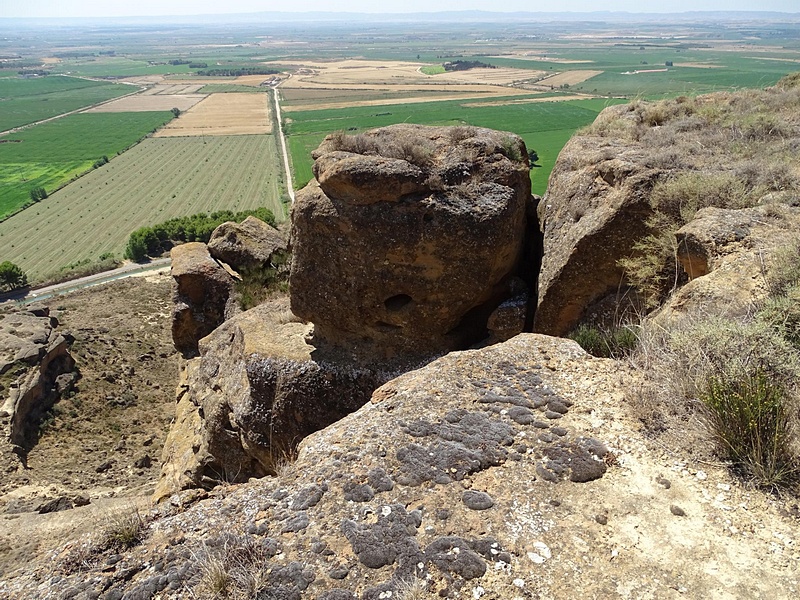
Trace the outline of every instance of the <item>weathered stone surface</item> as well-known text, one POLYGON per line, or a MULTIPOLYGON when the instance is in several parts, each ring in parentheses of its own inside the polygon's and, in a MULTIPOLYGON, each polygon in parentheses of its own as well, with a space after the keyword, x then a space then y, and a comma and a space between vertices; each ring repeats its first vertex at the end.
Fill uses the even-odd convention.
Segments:
POLYGON ((518 272, 526 241, 526 209, 531 201, 525 145, 513 134, 475 128, 437 128, 405 125, 389 127, 362 134, 365 147, 375 149, 363 154, 341 151, 329 137, 316 152, 315 173, 318 179, 299 192, 291 214, 293 227, 291 288, 292 311, 315 324, 315 337, 344 346, 370 348, 369 352, 386 355, 419 354, 464 347, 485 337, 487 316, 508 296, 508 281, 518 272), (407 159, 396 157, 408 143, 407 159))
MULTIPOLYGON (((624 273, 617 261, 633 254, 635 243, 650 232, 645 222, 652 212, 648 202, 651 189, 663 171, 646 166, 647 153, 637 142, 587 135, 573 137, 561 152, 550 179, 547 194, 539 205, 540 220, 544 236, 544 249, 539 282, 539 295, 534 327, 535 331, 552 335, 564 335, 579 321, 588 305, 619 288, 624 279, 624 273)), ((614 118, 620 109, 611 106, 597 118, 614 118)))
POLYGON ((181 489, 199 486, 212 487, 222 481, 237 482, 274 472, 284 462, 290 459, 297 443, 307 435, 326 426, 363 405, 378 386, 396 374, 417 365, 361 362, 337 350, 314 346, 305 341, 311 327, 291 315, 286 299, 266 303, 233 317, 200 342, 200 357, 187 362, 184 366, 178 388, 177 415, 166 442, 162 458, 162 474, 155 495, 160 500, 181 489))
POLYGON ((234 279, 210 254, 206 245, 199 242, 193 242, 173 247, 171 254, 172 261, 171 273, 175 283, 172 329, 173 340, 176 348, 186 357, 195 356, 198 351, 198 341, 212 331, 223 322, 233 309, 230 300, 234 279))
POLYGON ((10 456, 12 449, 24 462, 24 454, 34 442, 40 420, 62 394, 69 390, 78 376, 73 372, 75 362, 69 352, 69 347, 73 340, 71 335, 57 330, 58 320, 50 315, 46 309, 16 310, 3 313, 0 322, 0 389, 3 399, 0 409, 0 425, 2 429, 2 454, 5 462, 12 465, 14 461, 10 456))
POLYGON ((284 235, 275 228, 255 217, 249 216, 242 223, 228 222, 219 225, 212 234, 208 243, 208 250, 212 258, 226 263, 237 271, 255 267, 268 266, 273 260, 276 254, 286 252, 287 248, 287 242, 284 235))
POLYGON ((780 249, 795 244, 800 237, 800 208, 778 203, 770 203, 750 208, 737 210, 710 208, 700 210, 690 222, 676 233, 679 262, 691 279, 672 294, 654 316, 657 320, 670 319, 694 312, 726 314, 744 314, 758 304, 769 292, 766 274, 780 249))
POLYGON ((430 190, 426 183, 427 176, 423 169, 403 159, 369 156, 347 152, 331 151, 320 155, 313 167, 314 174, 321 187, 327 195, 356 204, 371 204, 377 202, 395 202, 406 195, 426 192, 430 190))
POLYGON ((619 362, 590 358, 572 342, 528 333, 488 348, 453 353, 384 384, 361 409, 302 441, 296 463, 281 468, 279 476, 219 487, 191 503, 185 493, 148 514, 148 534, 140 545, 128 551, 95 550, 97 559, 83 570, 51 572, 74 556, 74 542, 59 555, 0 588, 11 600, 60 597, 75 589, 114 591, 115 597, 146 597, 170 581, 176 585, 160 594, 171 599, 202 594, 203 564, 226 564, 257 576, 261 597, 302 600, 331 599, 377 600, 404 596, 410 587, 418 597, 510 599, 535 596, 559 599, 619 597, 621 580, 628 596, 652 595, 654 589, 686 589, 686 597, 711 598, 721 590, 735 590, 736 597, 790 597, 797 583, 796 523, 773 498, 760 503, 757 491, 739 486, 724 467, 704 464, 703 478, 662 448, 652 451, 622 402, 626 387, 637 384, 637 374, 619 362), (544 424, 543 413, 558 402, 566 411, 558 425, 544 424), (539 418, 523 425, 512 417, 512 408, 524 408, 539 418), (680 506, 685 517, 675 518, 671 506, 680 506), (701 557, 714 556, 714 570, 701 557), (731 510, 745 502, 748 510, 731 510), (580 564, 581 577, 572 576, 580 564))

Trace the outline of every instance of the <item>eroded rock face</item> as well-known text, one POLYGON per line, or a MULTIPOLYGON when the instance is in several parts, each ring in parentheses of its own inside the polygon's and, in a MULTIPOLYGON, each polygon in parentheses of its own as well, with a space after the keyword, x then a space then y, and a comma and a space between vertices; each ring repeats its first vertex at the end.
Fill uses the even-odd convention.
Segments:
POLYGON ((175 347, 186 357, 196 356, 198 352, 198 341, 218 327, 233 310, 231 299, 234 280, 231 274, 212 258, 206 245, 200 242, 193 242, 175 246, 171 251, 171 274, 175 281, 172 334, 175 347))
POLYGON ((770 203, 751 208, 734 210, 730 209, 708 208, 698 211, 694 219, 676 233, 678 259, 691 280, 674 292, 654 316, 655 320, 668 320, 692 313, 744 315, 768 295, 767 274, 778 253, 785 247, 796 244, 800 236, 800 209, 780 203, 770 203))
POLYGON ((182 489, 197 487, 211 488, 222 482, 238 482, 272 473, 292 457, 297 443, 303 438, 356 410, 366 402, 375 388, 396 374, 417 365, 391 365, 382 361, 374 363, 355 360, 348 354, 314 347, 306 339, 312 326, 293 317, 285 299, 265 303, 228 320, 199 343, 200 357, 185 363, 178 388, 177 415, 165 444, 161 479, 154 498, 160 500, 182 489))
MULTIPOLYGON (((650 232, 646 222, 652 211, 649 202, 650 191, 664 171, 646 166, 646 151, 632 141, 586 135, 573 137, 563 149, 551 175, 547 193, 539 207, 544 246, 534 330, 551 335, 564 335, 571 330, 591 303, 618 289, 625 279, 623 270, 616 262, 634 253, 634 244, 650 232)), ((613 106, 600 116, 610 118, 606 113, 618 110, 613 106)))
MULTIPOLYGON (((330 136, 315 154, 317 179, 299 194, 293 209, 291 307, 274 301, 220 323, 230 289, 227 274, 198 243, 173 250, 173 273, 186 309, 176 311, 174 338, 200 357, 186 363, 178 393, 178 416, 164 450, 162 476, 156 495, 159 500, 178 490, 199 485, 210 487, 222 481, 239 481, 273 472, 303 437, 328 425, 365 404, 373 390, 393 376, 426 363, 446 351, 484 340, 492 343, 512 337, 524 328, 531 287, 518 276, 528 243, 525 227, 533 207, 525 146, 516 135, 483 129, 401 126, 372 131, 355 138, 360 152, 341 151, 330 136)), ((262 234, 267 234, 264 250, 247 251, 262 261, 280 251, 264 228, 248 221, 241 227, 227 225, 217 230, 209 247, 211 254, 236 266, 247 261, 234 252, 222 255, 220 248, 257 247, 262 234)))
POLYGON ((62 394, 69 391, 77 378, 74 371, 75 361, 69 353, 69 347, 73 339, 70 334, 58 331, 58 319, 50 316, 48 308, 5 312, 0 322, 0 390, 3 400, 0 410, 0 422, 3 438, 2 448, 5 453, 12 450, 23 460, 27 449, 35 442, 40 420, 62 394))
POLYGON ((287 242, 284 236, 275 228, 255 217, 249 216, 242 223, 228 222, 219 225, 212 234, 208 243, 208 250, 212 258, 226 263, 237 271, 257 267, 268 266, 275 261, 277 254, 287 252, 287 242))
POLYGON ((293 237, 292 244, 291 300, 293 313, 315 324, 315 337, 340 346, 370 348, 369 352, 385 355, 422 354, 463 347, 486 336, 487 316, 510 295, 510 279, 518 272, 526 241, 526 209, 531 201, 526 151, 523 142, 513 134, 477 128, 443 128, 403 125, 370 131, 347 143, 330 135, 315 153, 315 180, 298 193, 292 212, 293 237))

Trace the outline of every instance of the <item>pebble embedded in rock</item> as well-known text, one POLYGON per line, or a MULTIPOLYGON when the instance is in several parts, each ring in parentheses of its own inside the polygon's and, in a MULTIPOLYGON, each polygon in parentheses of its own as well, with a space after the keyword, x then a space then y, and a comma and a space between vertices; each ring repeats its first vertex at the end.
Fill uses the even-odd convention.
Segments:
POLYGON ((670 507, 670 511, 673 515, 682 517, 686 515, 685 511, 679 507, 675 505, 671 505, 670 507))
POLYGON ((606 515, 602 514, 597 514, 594 518, 597 523, 601 525, 607 525, 608 521, 608 517, 606 515))
POLYGON ((463 493, 462 498, 463 503, 469 508, 473 510, 485 510, 494 506, 494 501, 488 493, 471 490, 468 490, 463 493))

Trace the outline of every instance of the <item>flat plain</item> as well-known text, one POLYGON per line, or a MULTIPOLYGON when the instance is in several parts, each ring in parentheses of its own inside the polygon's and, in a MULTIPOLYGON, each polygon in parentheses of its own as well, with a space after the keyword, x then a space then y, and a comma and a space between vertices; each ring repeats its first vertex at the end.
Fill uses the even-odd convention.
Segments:
POLYGON ((271 134, 271 121, 268 100, 266 94, 238 93, 216 93, 206 97, 155 134, 156 137, 203 136, 243 135, 250 134, 271 134))
POLYGON ((30 202, 30 189, 44 187, 48 193, 69 182, 74 177, 92 168, 93 163, 105 156, 112 157, 163 125, 174 116, 169 112, 137 112, 133 113, 120 113, 74 114, 0 137, 0 217, 10 214, 30 202))
POLYGON ((55 276, 62 267, 87 259, 95 261, 106 252, 121 257, 130 232, 142 226, 152 225, 174 217, 224 209, 239 210, 267 207, 281 220, 284 216, 283 196, 285 192, 275 140, 273 135, 241 135, 235 136, 164 138, 149 138, 45 200, 0 223, 0 256, 7 257, 26 271, 30 280, 36 281, 55 276))
MULTIPOLYGON (((269 206, 282 218, 280 154, 274 139, 275 116, 270 114, 271 88, 278 85, 296 189, 312 178, 310 153, 328 133, 340 130, 351 133, 401 122, 429 124, 471 124, 519 133, 540 159, 531 174, 534 192, 542 194, 557 154, 576 129, 591 122, 605 106, 636 98, 649 99, 770 85, 800 66, 800 21, 715 22, 700 18, 673 22, 539 21, 380 23, 282 23, 265 21, 196 25, 171 29, 167 36, 156 22, 131 29, 113 40, 103 28, 50 29, 45 43, 38 29, 1 30, 8 58, 0 57, 0 72, 11 89, 61 90, 37 106, 64 111, 71 93, 83 98, 82 102, 142 89, 141 93, 100 106, 84 117, 108 117, 110 121, 93 121, 92 131, 113 130, 134 111, 181 109, 182 114, 158 136, 117 157, 107 150, 77 156, 75 165, 57 158, 49 152, 74 134, 68 128, 49 135, 49 145, 36 156, 24 154, 20 142, 0 143, 0 158, 6 152, 0 188, 9 180, 25 183, 21 202, 46 173, 64 182, 106 153, 113 161, 75 182, 12 219, 27 237, 67 240, 59 255, 49 243, 0 245, 0 260, 13 259, 30 266, 34 277, 77 260, 93 259, 105 252, 119 252, 132 228, 200 210, 269 206), (50 211, 79 231, 84 241, 75 241, 55 225, 38 221, 50 211), (279 75, 201 76, 202 64, 219 72, 248 73, 257 68, 282 70, 279 75), (27 67, 51 73, 47 77, 17 78, 15 69, 27 67), (203 165, 191 164, 181 145, 199 143, 191 152, 202 158, 203 165), (231 147, 228 133, 249 141, 260 149, 231 147), (462 60, 476 68, 449 71, 444 64, 462 60), (254 203, 244 204, 229 190, 242 187, 254 203), (237 165, 211 150, 219 146, 236 155, 237 165), (142 149, 154 154, 163 165, 143 163, 142 149), (146 207, 141 214, 128 215, 128 205, 146 207), (114 170, 113 181, 102 175, 114 170)), ((15 102, 0 92, 4 109, 15 102)), ((2 238, 12 234, 1 225, 2 238)))

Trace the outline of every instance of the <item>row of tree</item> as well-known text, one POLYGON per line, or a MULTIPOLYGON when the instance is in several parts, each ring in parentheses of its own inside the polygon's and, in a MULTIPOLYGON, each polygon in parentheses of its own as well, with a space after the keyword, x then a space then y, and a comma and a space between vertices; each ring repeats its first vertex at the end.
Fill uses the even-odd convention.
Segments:
POLYGON ((220 68, 204 70, 200 70, 195 73, 198 75, 204 76, 225 77, 235 77, 251 75, 271 75, 279 73, 277 70, 257 67, 244 67, 240 68, 227 68, 229 69, 220 68))
POLYGON ((476 68, 496 68, 496 66, 478 61, 455 60, 457 61, 446 62, 442 65, 445 71, 461 71, 476 68))
POLYGON ((275 217, 270 210, 262 207, 254 210, 235 212, 228 210, 218 211, 210 214, 200 213, 185 217, 178 217, 150 227, 143 227, 138 229, 131 234, 124 254, 125 258, 139 262, 145 260, 149 257, 156 257, 168 251, 176 244, 194 241, 207 242, 213 230, 223 222, 232 221, 240 222, 249 216, 254 216, 271 225, 275 226, 275 217))

